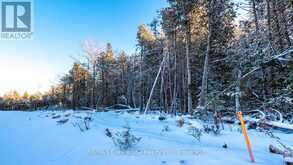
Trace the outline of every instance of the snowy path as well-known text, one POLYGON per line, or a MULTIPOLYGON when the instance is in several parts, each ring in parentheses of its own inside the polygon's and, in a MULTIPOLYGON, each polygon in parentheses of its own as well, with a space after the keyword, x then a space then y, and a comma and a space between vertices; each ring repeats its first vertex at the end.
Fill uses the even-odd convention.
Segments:
MULTIPOLYGON (((112 112, 106 112, 96 113, 93 115, 94 121, 90 124, 91 130, 84 132, 80 132, 79 128, 73 127, 72 122, 79 120, 71 114, 84 116, 85 112, 76 113, 71 111, 66 112, 55 112, 62 115, 66 114, 70 114, 68 123, 59 126, 53 118, 44 116, 53 112, 0 112, 0 164, 7 165, 89 165, 93 164, 104 165, 134 165, 138 164, 145 165, 166 165, 185 164, 189 165, 202 164, 235 164, 240 165, 250 164, 246 150, 242 134, 235 130, 231 132, 228 128, 218 136, 204 134, 200 143, 186 133, 186 127, 180 128, 176 127, 175 119, 171 118, 166 121, 159 121, 155 115, 144 116, 127 114, 119 114, 112 112), (121 154, 110 139, 103 134, 106 127, 112 130, 119 130, 128 124, 135 135, 142 138, 141 142, 125 155, 121 154), (162 129, 165 125, 169 125, 170 131, 162 133, 162 129), (221 148, 224 143, 228 145, 227 149, 221 148)), ((282 157, 268 152, 268 145, 272 143, 275 144, 275 140, 255 131, 249 132, 257 164, 267 164, 282 165, 282 157)), ((293 146, 293 135, 278 133, 284 143, 293 146)))

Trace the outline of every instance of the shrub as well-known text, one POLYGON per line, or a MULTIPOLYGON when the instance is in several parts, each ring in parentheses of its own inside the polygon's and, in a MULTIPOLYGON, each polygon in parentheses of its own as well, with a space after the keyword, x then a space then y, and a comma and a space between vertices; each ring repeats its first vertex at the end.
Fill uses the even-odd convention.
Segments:
POLYGON ((169 126, 167 125, 165 125, 162 130, 162 132, 169 132, 170 130, 169 126))
POLYGON ((139 138, 135 136, 131 133, 131 129, 130 128, 126 128, 125 130, 118 132, 120 131, 118 131, 114 133, 112 132, 107 128, 105 131, 105 135, 112 139, 113 142, 115 146, 119 147, 120 150, 127 150, 137 144, 141 139, 139 136, 139 138))
POLYGON ((176 121, 178 127, 183 127, 184 123, 185 123, 184 118, 181 117, 181 118, 176 121))
POLYGON ((166 117, 162 116, 160 116, 157 118, 161 121, 167 120, 166 119, 166 117))
POLYGON ((188 129, 188 134, 192 136, 197 140, 200 141, 202 134, 202 130, 196 127, 192 126, 191 125, 188 129))
POLYGON ((205 124, 203 125, 204 131, 204 132, 210 134, 208 133, 213 133, 215 135, 219 135, 221 131, 220 128, 213 124, 205 124))

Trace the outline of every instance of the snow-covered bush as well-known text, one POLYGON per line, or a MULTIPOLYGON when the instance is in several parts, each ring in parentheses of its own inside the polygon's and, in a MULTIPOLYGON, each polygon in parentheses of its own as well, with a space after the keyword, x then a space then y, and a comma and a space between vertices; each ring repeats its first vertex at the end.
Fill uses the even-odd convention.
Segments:
POLYGON ((167 125, 165 125, 162 130, 162 132, 169 132, 170 130, 169 126, 167 125))
POLYGON ((194 126, 190 126, 188 129, 188 134, 195 138, 196 140, 200 141, 202 134, 202 130, 194 126))
POLYGON ((181 117, 177 120, 176 121, 178 127, 183 127, 183 126, 185 122, 184 118, 182 117, 181 117))
POLYGON ((290 96, 285 96, 281 95, 281 96, 276 97, 269 100, 268 105, 269 106, 278 110, 281 112, 287 113, 285 112, 289 112, 291 111, 289 110, 293 108, 293 98, 289 97, 290 96))
POLYGON ((128 101, 127 100, 126 96, 124 95, 122 95, 118 97, 118 104, 126 105, 128 101))
POLYGON ((204 124, 203 127, 205 129, 203 129, 205 133, 209 133, 207 134, 212 133, 215 135, 219 135, 221 130, 216 126, 213 124, 204 124))
POLYGON ((114 133, 107 128, 105 131, 105 135, 112 139, 113 142, 115 146, 119 147, 120 150, 127 150, 137 144, 141 139, 141 137, 137 137, 132 134, 130 128, 126 128, 125 130, 118 132, 120 131, 118 131, 114 133))
POLYGON ((159 115, 158 120, 162 121, 166 120, 166 117, 164 116, 160 116, 159 115))
POLYGON ((222 144, 222 148, 228 148, 228 146, 225 142, 223 146, 222 144))
POLYGON ((83 118, 78 120, 72 123, 73 127, 78 127, 81 132, 82 132, 86 131, 90 129, 90 122, 91 122, 94 120, 90 117, 85 117, 83 118))

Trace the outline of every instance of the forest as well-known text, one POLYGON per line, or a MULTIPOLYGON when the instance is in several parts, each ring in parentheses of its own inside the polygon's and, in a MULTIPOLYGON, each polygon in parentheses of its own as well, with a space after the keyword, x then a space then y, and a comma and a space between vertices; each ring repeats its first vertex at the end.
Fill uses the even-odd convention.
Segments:
MULTIPOLYGON (((30 93, 26 91, 22 94, 15 90, 0 95, 0 164, 14 165, 25 164, 94 164, 125 165, 174 164, 186 165, 203 164, 274 164, 293 165, 293 159, 293 0, 167 0, 167 6, 159 10, 153 20, 140 25, 133 32, 133 37, 136 41, 135 52, 130 53, 108 41, 102 41, 98 38, 80 41, 80 53, 70 57, 75 61, 70 64, 70 69, 58 77, 58 81, 45 92, 30 93)), ((130 12, 134 1, 111 2, 107 0, 85 4, 85 1, 67 1, 66 7, 70 9, 75 6, 100 7, 128 3, 130 12)), ((86 18, 99 11, 79 9, 78 18, 86 18)), ((67 8, 61 8, 64 18, 68 17, 67 8)), ((62 33, 66 26, 71 26, 70 22, 61 28, 62 33)), ((101 28, 108 28, 101 22, 101 28)), ((109 21, 105 14, 104 20, 109 21)), ((146 0, 147 5, 152 1, 146 0)), ((33 48, 42 49, 34 45, 33 48)), ((79 22, 84 21, 73 18, 79 22)))
POLYGON ((247 0, 241 4, 231 0, 168 0, 169 6, 160 10, 157 17, 147 25, 143 24, 138 27, 137 34, 137 51, 133 54, 127 54, 123 51, 114 51, 110 42, 103 46, 98 46, 94 40, 83 41, 81 48, 83 55, 75 60, 71 70, 59 79, 59 83, 54 85, 49 92, 30 95, 26 92, 23 96, 15 91, 7 93, 0 100, 0 109, 32 109, 54 106, 77 109, 81 107, 97 108, 97 109, 118 104, 123 104, 135 108, 139 108, 141 112, 149 110, 159 110, 163 112, 175 114, 180 113, 188 113, 212 111, 236 111, 241 110, 246 111, 258 109, 267 110, 277 108, 277 110, 284 114, 292 115, 293 99, 293 65, 292 61, 293 9, 292 0, 247 0), (246 19, 239 21, 238 11, 242 10, 246 19))

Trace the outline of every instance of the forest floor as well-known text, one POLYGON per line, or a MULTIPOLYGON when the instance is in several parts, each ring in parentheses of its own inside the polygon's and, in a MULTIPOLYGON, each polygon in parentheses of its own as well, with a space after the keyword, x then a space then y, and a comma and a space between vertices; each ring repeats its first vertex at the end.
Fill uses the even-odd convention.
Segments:
MULTIPOLYGON (((176 123, 176 117, 169 117, 163 121, 158 121, 158 115, 152 114, 144 116, 136 113, 129 113, 77 111, 68 110, 60 112, 45 111, 27 112, 8 112, 0 111, 0 164, 7 165, 89 165, 97 164, 98 165, 151 165, 177 165, 184 164, 188 165, 203 164, 223 164, 240 165, 251 164, 248 155, 243 135, 241 133, 238 125, 224 125, 225 129, 218 135, 208 134, 204 133, 199 141, 187 133, 188 124, 184 124, 183 127, 178 127, 176 123), (123 130, 125 126, 131 127, 132 133, 136 136, 142 138, 139 143, 129 150, 123 152, 116 146, 110 138, 105 135, 105 128, 114 131, 123 130), (86 130, 82 118, 89 117, 93 119, 89 124, 89 130, 86 130), (161 131, 168 126, 169 131, 161 131), (223 148, 223 144, 227 144, 227 148, 223 148)), ((253 164, 274 165, 283 165, 283 160, 282 156, 270 153, 268 149, 270 144, 278 145, 276 140, 262 133, 255 130, 249 130, 249 136, 251 140, 253 152, 256 162, 253 164)), ((287 134, 279 132, 274 132, 281 140, 286 145, 293 146, 293 134, 287 134)), ((196 126, 201 124, 197 121, 189 119, 185 115, 185 123, 189 122, 196 126)))

